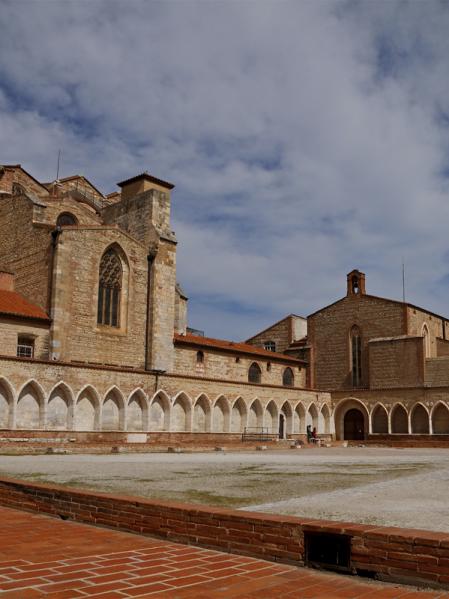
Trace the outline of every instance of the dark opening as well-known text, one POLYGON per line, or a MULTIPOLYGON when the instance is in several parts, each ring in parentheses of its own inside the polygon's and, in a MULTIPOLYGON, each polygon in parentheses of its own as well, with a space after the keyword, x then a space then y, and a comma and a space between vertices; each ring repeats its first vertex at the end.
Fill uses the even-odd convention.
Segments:
POLYGON ((364 425, 364 418, 363 413, 359 410, 354 408, 347 411, 344 417, 344 440, 364 440, 365 436, 364 425))
POLYGON ((279 437, 280 439, 284 439, 285 425, 285 418, 283 414, 280 414, 279 423, 279 437))
POLYGON ((346 572, 350 572, 351 536, 327 533, 304 532, 305 554, 305 565, 317 568, 346 572))

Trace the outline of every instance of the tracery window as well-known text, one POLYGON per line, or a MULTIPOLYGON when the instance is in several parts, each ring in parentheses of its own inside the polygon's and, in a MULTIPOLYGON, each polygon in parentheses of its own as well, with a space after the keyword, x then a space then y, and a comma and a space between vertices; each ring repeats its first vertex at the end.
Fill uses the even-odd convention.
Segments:
POLYGON ((362 352, 361 335, 359 327, 353 326, 351 330, 351 344, 352 366, 352 383, 354 387, 359 387, 362 382, 362 352))
POLYGON ((286 386, 293 386, 294 384, 294 375, 292 369, 288 367, 284 370, 283 375, 283 385, 286 386))
POLYGON ((258 364, 254 362, 255 363, 252 363, 248 371, 248 381, 251 383, 261 383, 261 370, 258 364))
POLYGON ((97 319, 98 324, 106 325, 116 327, 120 327, 120 300, 122 285, 123 270, 121 262, 115 250, 111 248, 104 253, 100 263, 99 276, 98 304, 97 319))

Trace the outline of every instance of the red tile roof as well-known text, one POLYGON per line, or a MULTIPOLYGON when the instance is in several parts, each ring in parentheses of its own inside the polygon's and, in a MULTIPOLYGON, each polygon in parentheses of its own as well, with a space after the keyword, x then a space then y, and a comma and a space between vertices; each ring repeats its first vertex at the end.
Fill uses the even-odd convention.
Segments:
POLYGON ((46 312, 38 306, 30 302, 21 295, 13 291, 1 290, 0 288, 0 314, 5 315, 10 315, 47 321, 49 321, 49 318, 46 312))
POLYGON ((219 349, 232 352, 249 354, 262 357, 273 360, 279 360, 298 363, 304 363, 304 361, 287 355, 266 350, 249 344, 211 338, 187 334, 185 335, 175 334, 174 339, 176 343, 182 343, 188 345, 193 345, 198 347, 219 349))

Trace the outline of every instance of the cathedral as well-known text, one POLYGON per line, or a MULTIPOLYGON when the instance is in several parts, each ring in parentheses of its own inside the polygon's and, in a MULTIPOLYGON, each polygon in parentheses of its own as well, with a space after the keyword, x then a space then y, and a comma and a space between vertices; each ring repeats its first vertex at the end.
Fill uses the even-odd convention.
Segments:
POLYGON ((321 440, 367 440, 449 435, 449 320, 413 305, 367 294, 364 274, 356 269, 347 275, 345 296, 305 318, 291 314, 243 342, 208 338, 187 327, 187 298, 176 278, 177 241, 170 222, 172 184, 145 172, 118 183, 119 191, 105 195, 80 174, 48 183, 38 181, 20 165, 0 166, 0 439, 54 437, 90 441, 109 438, 125 443, 225 443, 257 439, 305 441, 306 427, 315 428, 321 440))

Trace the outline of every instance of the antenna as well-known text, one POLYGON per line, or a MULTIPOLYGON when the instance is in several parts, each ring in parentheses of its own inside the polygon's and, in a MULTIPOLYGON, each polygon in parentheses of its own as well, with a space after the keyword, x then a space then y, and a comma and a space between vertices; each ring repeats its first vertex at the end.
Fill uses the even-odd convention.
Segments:
POLYGON ((57 168, 56 181, 60 180, 59 179, 60 162, 61 154, 61 149, 58 150, 57 168))
POLYGON ((403 303, 405 303, 405 262, 403 257, 402 260, 402 280, 403 298, 403 303))

